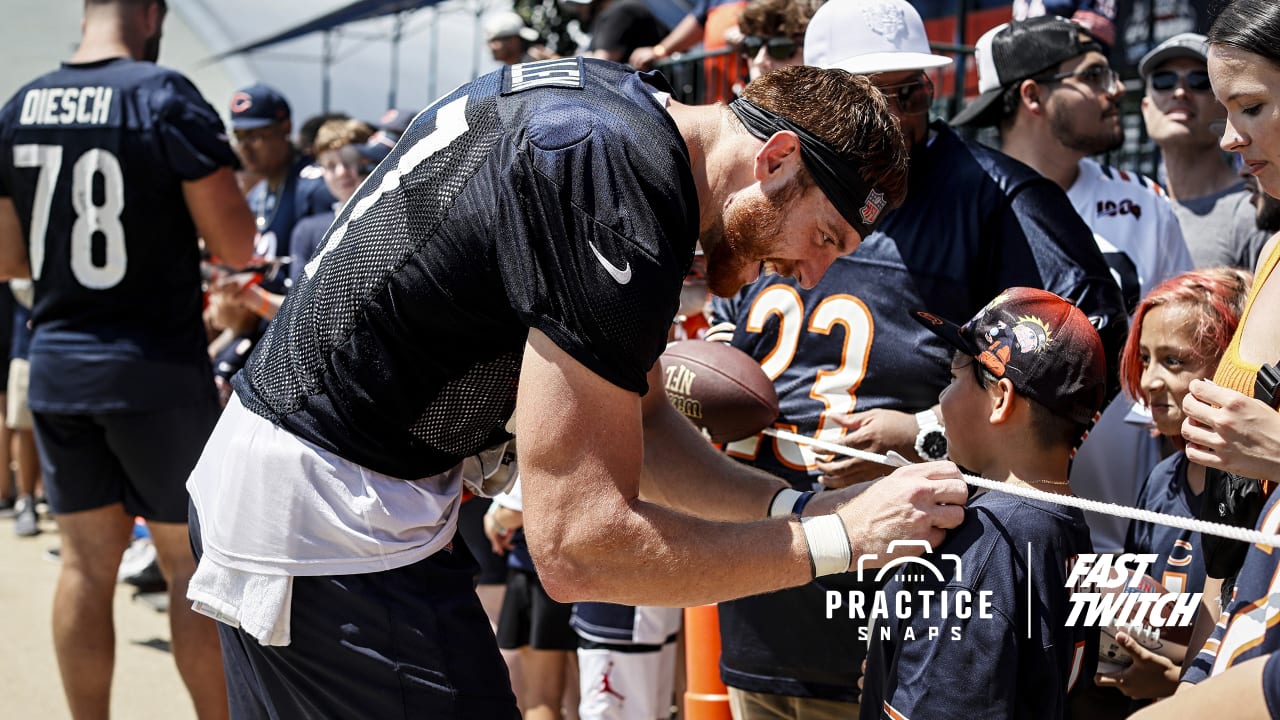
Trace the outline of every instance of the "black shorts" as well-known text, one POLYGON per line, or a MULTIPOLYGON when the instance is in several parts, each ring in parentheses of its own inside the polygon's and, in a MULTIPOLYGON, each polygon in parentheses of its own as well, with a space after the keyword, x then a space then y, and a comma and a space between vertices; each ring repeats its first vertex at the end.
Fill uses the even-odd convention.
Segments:
POLYGON ((475 496, 461 504, 458 522, 458 534, 481 568, 477 580, 478 585, 506 585, 508 567, 506 556, 493 553, 491 545, 484 532, 483 525, 484 516, 492 501, 487 498, 475 496))
POLYGON ((572 604, 559 603, 548 596, 535 573, 515 568, 508 568, 507 587, 499 617, 497 635, 499 647, 503 649, 517 649, 528 646, 536 650, 549 650, 572 651, 577 649, 577 635, 570 625, 572 604))
POLYGON ((127 513, 159 522, 186 523, 188 498, 185 485, 221 412, 211 392, 206 401, 178 408, 141 412, 86 414, 32 413, 48 501, 53 514, 80 512, 122 502, 127 513))
MULTIPOLYGON (((428 718, 443 720, 520 720, 506 665, 495 644, 486 615, 473 589, 475 565, 468 553, 442 550, 416 563, 383 572, 338 576, 294 577, 290 621, 290 645, 264 646, 240 629, 218 623, 231 715, 238 720, 267 720, 271 718, 374 718, 385 720, 428 718)), ((198 561, 202 553, 200 526, 193 506, 190 521, 192 547, 198 561)))

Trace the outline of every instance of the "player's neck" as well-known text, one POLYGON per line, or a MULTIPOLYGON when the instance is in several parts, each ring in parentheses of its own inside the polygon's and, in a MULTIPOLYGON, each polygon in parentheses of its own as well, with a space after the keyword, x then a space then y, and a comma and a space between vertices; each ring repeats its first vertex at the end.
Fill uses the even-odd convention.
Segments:
POLYGON ((721 203, 714 202, 716 181, 709 161, 723 131, 722 122, 723 107, 719 105, 703 106, 690 106, 672 100, 667 109, 675 122, 689 152, 691 168, 699 202, 700 228, 713 227, 720 219, 721 203))
POLYGON ((110 19, 85 23, 81 42, 69 62, 76 64, 92 63, 113 58, 124 57, 139 59, 142 55, 142 47, 133 48, 127 40, 127 36, 121 24, 110 19))

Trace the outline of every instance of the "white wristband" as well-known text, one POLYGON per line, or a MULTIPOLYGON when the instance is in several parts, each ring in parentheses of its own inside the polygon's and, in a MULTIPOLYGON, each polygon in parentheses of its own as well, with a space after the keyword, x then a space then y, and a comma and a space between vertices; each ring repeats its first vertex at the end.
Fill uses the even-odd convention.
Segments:
POLYGON ((850 542, 842 520, 835 514, 801 518, 802 527, 806 540, 815 577, 848 572, 851 564, 852 554, 850 542))
POLYGON ((791 515, 797 499, 804 493, 791 488, 785 488, 777 492, 770 506, 768 517, 775 517, 791 515))

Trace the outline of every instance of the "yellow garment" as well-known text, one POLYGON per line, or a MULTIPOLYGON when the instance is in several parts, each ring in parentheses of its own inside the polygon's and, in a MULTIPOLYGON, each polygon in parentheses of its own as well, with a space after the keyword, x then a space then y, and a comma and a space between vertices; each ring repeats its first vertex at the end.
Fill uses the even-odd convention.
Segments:
POLYGON ((1238 327, 1228 347, 1224 353, 1214 377, 1214 383, 1252 397, 1254 393, 1255 378, 1260 366, 1246 361, 1239 355, 1239 345, 1254 302, 1262 286, 1280 261, 1280 244, 1277 244, 1265 261, 1248 292, 1245 309, 1238 327))

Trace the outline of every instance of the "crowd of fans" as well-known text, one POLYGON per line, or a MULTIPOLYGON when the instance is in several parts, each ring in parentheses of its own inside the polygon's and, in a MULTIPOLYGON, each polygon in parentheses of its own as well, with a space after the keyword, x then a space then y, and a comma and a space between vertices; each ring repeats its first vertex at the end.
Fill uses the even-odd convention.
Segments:
MULTIPOLYGON (((701 261, 687 279, 671 337, 727 341, 760 360, 779 389, 782 427, 859 448, 928 462, 948 455, 925 438, 945 426, 952 459, 991 478, 1194 518, 1212 513, 1215 477, 1232 472, 1238 494, 1256 487, 1252 514, 1214 519, 1276 530, 1276 513, 1264 493, 1275 479, 1280 421, 1252 395, 1258 367, 1280 355, 1274 315, 1280 182, 1268 176, 1280 137, 1272 93, 1280 93, 1277 13, 1247 0, 1209 35, 1180 33, 1151 50, 1138 64, 1145 129, 1163 161, 1155 178, 1101 161, 1125 139, 1118 106, 1126 87, 1107 59, 1114 32, 1090 5, 1068 19, 1020 7, 1018 21, 992 29, 977 42, 979 96, 949 123, 930 116, 935 82, 950 60, 930 50, 918 12, 906 0, 704 0, 673 29, 663 25, 642 0, 564 0, 566 13, 591 37, 581 54, 647 69, 695 46, 735 50, 704 61, 711 87, 736 88, 789 64, 837 67, 866 78, 882 91, 911 148, 907 202, 813 288, 769 274, 731 298, 710 299, 701 261), (1096 407, 1075 408, 1030 371, 1006 387, 1000 381, 1019 356, 999 355, 993 323, 990 348, 959 344, 905 314, 914 307, 982 329, 1010 302, 1010 325, 1058 307, 1004 291, 1021 287, 1049 290, 1079 308, 1098 331, 1084 346, 1107 370, 1075 355, 1054 372, 1079 374, 1099 388, 1096 407), (1248 65, 1266 88, 1226 95, 1224 62, 1238 74, 1248 65), (989 448, 1035 447, 1036 463, 987 456, 989 448), (995 127, 999 148, 985 147, 955 129, 995 127), (1008 410, 1028 398, 1050 407, 1045 417, 1008 410), (779 317, 808 323, 796 337, 780 334, 779 317), (1259 106, 1270 125, 1240 125, 1259 106), (841 309, 839 322, 819 320, 820 307, 841 309)), ((1176 661, 1150 651, 1130 634, 1117 639, 1135 659, 1127 669, 1077 678, 1079 658, 1009 646, 998 670, 975 680, 971 648, 947 647, 924 659, 886 642, 865 643, 866 621, 819 615, 827 591, 879 590, 879 585, 846 574, 721 605, 722 668, 735 719, 940 716, 971 703, 974 716, 1065 716, 1066 710, 1120 718, 1176 691, 1180 676, 1206 682, 1169 702, 1200 703, 1234 664, 1248 665, 1272 698, 1275 672, 1245 652, 1224 660, 1221 649, 1248 602, 1270 587, 1270 550, 1237 548, 1233 562, 1198 534, 1096 514, 1017 526, 1009 509, 991 500, 982 521, 963 524, 938 551, 992 554, 993 526, 1066 538, 1052 561, 1087 551, 1153 553, 1161 558, 1152 575, 1174 591, 1205 593, 1198 635, 1176 661)), ((222 100, 238 161, 238 209, 253 216, 253 232, 234 243, 218 242, 195 202, 191 211, 202 237, 203 324, 212 379, 223 407, 233 398, 232 382, 323 248, 334 219, 411 125, 416 108, 325 114, 295 125, 285 93, 259 82, 222 100)), ((668 718, 676 701, 679 612, 669 608, 558 602, 543 589, 525 540, 519 480, 492 500, 466 493, 458 534, 482 568, 478 591, 508 665, 524 718, 668 718)), ((0 332, 8 357, 0 402, 0 510, 12 510, 17 535, 36 536, 45 512, 37 444, 53 443, 27 404, 33 309, 42 305, 29 280, 14 279, 0 301, 0 332)), ((727 446, 728 454, 784 478, 800 493, 853 485, 885 474, 874 464, 822 455, 802 445, 757 437, 727 446)), ((512 11, 489 15, 484 38, 495 60, 510 65, 557 58, 522 15, 512 11)), ((70 704, 77 713, 102 703, 111 684, 73 687, 70 635, 58 647, 70 704)), ((195 654, 178 657, 202 716, 217 717, 219 705, 197 677, 195 654)), ((182 605, 186 581, 161 555, 160 569, 182 605)), ((1049 342, 1080 332, 1074 315, 1043 331, 1049 342)), ((1001 575, 990 586, 1015 593, 1019 584, 1001 575)), ((1022 627, 1012 618, 1010 631, 981 641, 1000 644, 1022 627)), ((488 480, 494 470, 479 460, 471 470, 488 480)), ((118 3, 89 1, 90 15, 118 3)), ((3 196, 14 196, 15 180, 3 178, 3 196)), ((132 11, 157 4, 121 1, 132 11)))

